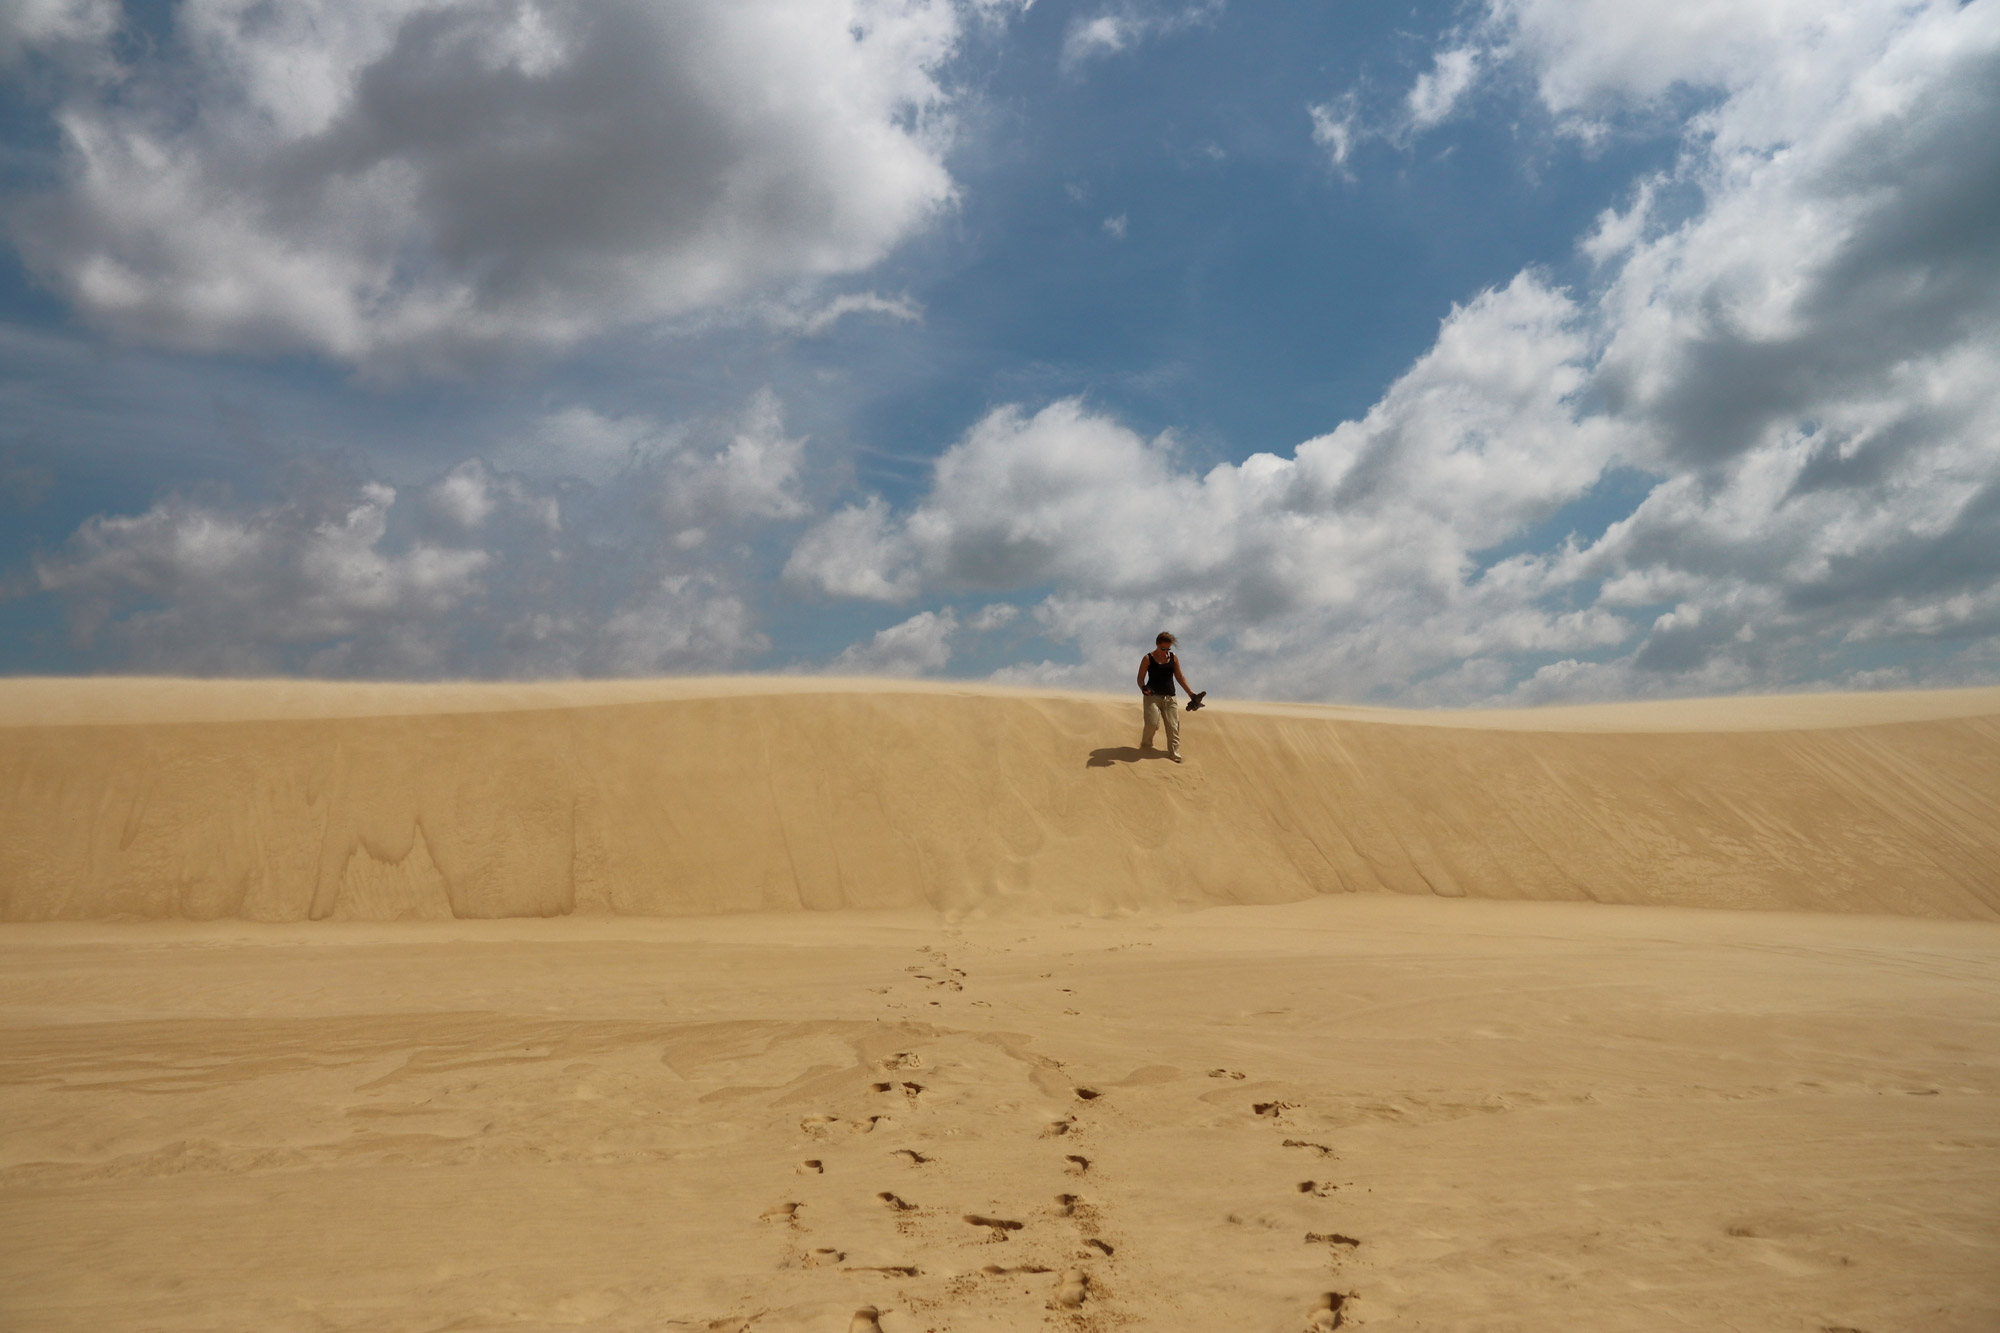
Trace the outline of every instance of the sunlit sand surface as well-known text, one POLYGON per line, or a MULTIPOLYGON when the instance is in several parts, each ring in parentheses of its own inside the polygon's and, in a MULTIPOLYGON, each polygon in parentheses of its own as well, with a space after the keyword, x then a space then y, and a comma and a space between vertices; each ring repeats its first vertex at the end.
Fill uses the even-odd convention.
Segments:
POLYGON ((1138 711, 1124 701, 959 689, 660 687, 651 699, 513 691, 529 703, 394 712, 359 694, 212 687, 116 682, 91 710, 45 686, 0 691, 7 830, 0 967, 0 1328, 11 1330, 1313 1330, 1990 1330, 2000 1325, 1999 691, 1498 719, 1248 707, 1190 718, 1188 766, 1123 754, 1138 711))
POLYGON ((889 682, 740 679, 510 686, 407 686, 109 680, 0 683, 0 920, 239 917, 271 921, 933 907, 951 917, 1295 901, 1331 891, 1844 911, 1996 919, 2000 914, 2000 690, 1708 701, 1463 715, 1226 703, 1186 718, 1187 765, 1141 750, 1136 699, 889 682))

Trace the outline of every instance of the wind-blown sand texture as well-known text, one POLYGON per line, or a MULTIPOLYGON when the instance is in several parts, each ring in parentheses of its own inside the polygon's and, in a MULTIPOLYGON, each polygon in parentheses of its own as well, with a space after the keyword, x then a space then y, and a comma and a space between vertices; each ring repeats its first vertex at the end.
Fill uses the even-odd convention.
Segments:
POLYGON ((1134 700, 908 683, 741 680, 522 686, 389 686, 117 680, 7 682, 0 690, 0 920, 241 917, 262 921, 633 914, 931 906, 950 914, 1286 902, 1341 891, 1871 912, 1993 919, 2000 913, 2000 689, 1450 715, 1274 705, 1220 706, 1187 718, 1189 765, 1138 753, 1134 700))
POLYGON ((1983 1333, 2000 1326, 1999 691, 1700 703, 1483 716, 1239 705, 1189 719, 1187 766, 1130 756, 1138 708, 1125 700, 854 682, 686 682, 528 687, 353 687, 113 681, 0 686, 0 881, 8 916, 0 948, 0 1330, 830 1330, 1381 1330, 1983 1333), (303 920, 558 911, 565 919, 303 920))

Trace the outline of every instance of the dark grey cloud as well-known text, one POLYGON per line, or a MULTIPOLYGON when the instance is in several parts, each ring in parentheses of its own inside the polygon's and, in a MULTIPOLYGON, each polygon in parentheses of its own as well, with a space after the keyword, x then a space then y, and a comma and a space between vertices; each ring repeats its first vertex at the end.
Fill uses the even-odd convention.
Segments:
POLYGON ((932 218, 954 195, 943 162, 950 102, 933 77, 958 40, 960 16, 951 0, 728 0, 295 0, 282 6, 179 6, 172 40, 108 77, 71 79, 57 111, 65 142, 60 188, 14 204, 12 237, 35 271, 91 322, 127 338, 198 350, 313 351, 388 374, 451 364, 483 349, 566 344, 621 325, 707 310, 793 283, 863 271, 932 218))

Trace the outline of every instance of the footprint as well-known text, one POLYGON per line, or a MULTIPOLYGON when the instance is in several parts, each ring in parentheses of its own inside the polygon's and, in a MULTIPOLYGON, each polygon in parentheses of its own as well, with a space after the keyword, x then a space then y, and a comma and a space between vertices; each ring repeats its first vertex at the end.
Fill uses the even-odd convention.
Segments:
POLYGON ((1296 1108, 1297 1104, 1281 1101, 1272 1101, 1253 1104, 1253 1112, 1259 1116, 1281 1117, 1284 1112, 1296 1108))
POLYGON ((1057 1215, 1061 1217, 1070 1217, 1074 1215, 1077 1206, 1081 1201, 1081 1197, 1074 1194, 1065 1193, 1056 1195, 1057 1215))
POLYGON ((849 1127, 851 1134, 863 1134, 872 1133, 876 1127, 885 1117, 880 1115, 871 1115, 864 1121, 852 1122, 849 1127))
POLYGON ((885 1191, 877 1194, 877 1198, 895 1211, 900 1212, 916 1211, 918 1207, 893 1193, 885 1191))
POLYGON ((889 1072, 893 1072, 905 1069, 915 1069, 925 1067, 922 1055, 912 1052, 898 1052, 878 1062, 880 1068, 889 1072))
POLYGON ((1074 1174, 1082 1174, 1090 1170, 1091 1162, 1087 1157, 1077 1155, 1069 1155, 1064 1159, 1069 1165, 1064 1168, 1074 1174))
POLYGON ((802 1175, 811 1174, 824 1174, 823 1162, 819 1159, 804 1159, 795 1168, 795 1172, 802 1175))
POLYGON ((855 1312, 850 1322, 848 1333, 882 1333, 879 1318, 880 1313, 877 1307, 865 1306, 855 1312))
POLYGON ((1044 1266, 1032 1264, 1010 1267, 993 1264, 987 1264, 981 1271, 988 1276, 1000 1276, 1022 1274, 1042 1274, 1053 1271, 1044 1266))
POLYGON ((870 1272, 907 1277, 918 1277, 922 1271, 915 1265, 879 1265, 877 1266, 855 1266, 842 1268, 842 1272, 870 1272))
POLYGON ((914 1150, 904 1149, 895 1151, 892 1155, 902 1159, 911 1165, 918 1166, 930 1163, 933 1159, 914 1150))
POLYGON ((1072 1269, 1064 1272, 1060 1278, 1054 1300, 1056 1306, 1067 1309, 1079 1309, 1086 1300, 1089 1281, 1087 1274, 1081 1270, 1072 1269))
POLYGON ((1115 1253, 1114 1247, 1098 1238, 1088 1238, 1083 1242, 1086 1246, 1096 1249, 1108 1258, 1115 1253))
POLYGON ((1208 1071, 1208 1076, 1212 1078, 1226 1078, 1240 1080, 1246 1078, 1245 1073, 1219 1068, 1208 1071))
POLYGON ((760 1218, 766 1221, 783 1221, 796 1224, 798 1211, 803 1205, 797 1202, 786 1202, 768 1208, 761 1213, 760 1218))
POLYGON ((1060 1119, 1049 1122, 1040 1136, 1046 1138, 1066 1135, 1073 1126, 1074 1122, 1070 1117, 1060 1119))
POLYGON ((967 1224, 989 1228, 991 1233, 990 1240, 1004 1242, 1007 1238, 1006 1232, 1023 1230, 1023 1222, 1013 1220, 992 1218, 969 1214, 962 1217, 967 1224))
POLYGON ((829 1114, 814 1114, 806 1117, 800 1121, 800 1129, 809 1136, 821 1138, 828 1137, 834 1124, 839 1123, 839 1117, 829 1114))
POLYGON ((913 1101, 924 1091, 923 1085, 913 1082, 906 1081, 901 1084, 902 1090, 907 1098, 913 1101))
POLYGON ((1308 1232, 1305 1237, 1306 1243, 1323 1243, 1353 1247, 1358 1247, 1361 1242, 1357 1239, 1337 1233, 1316 1233, 1308 1232))
POLYGON ((871 1084, 871 1091, 878 1094, 886 1093, 892 1090, 895 1084, 888 1082, 876 1082, 871 1084))
POLYGON ((1331 1182, 1316 1182, 1309 1179, 1298 1183, 1298 1192, 1324 1198, 1339 1188, 1331 1182))
POLYGON ((1079 1100, 1090 1101, 1099 1098, 1102 1094, 1096 1090, 1084 1087, 1078 1087, 1073 1090, 1075 1095, 1079 1100))
POLYGON ((1286 1147, 1311 1149, 1318 1157, 1329 1158, 1335 1156, 1334 1150, 1328 1146, 1320 1143, 1291 1139, 1282 1140, 1281 1146, 1286 1147))
POLYGON ((819 1267, 841 1263, 846 1257, 844 1253, 831 1248, 817 1248, 806 1256, 804 1262, 806 1267, 819 1267))
POLYGON ((1308 1333, 1326 1333, 1339 1327, 1343 1321, 1342 1308, 1348 1298, 1340 1292, 1329 1292, 1322 1295, 1308 1315, 1305 1326, 1308 1333))

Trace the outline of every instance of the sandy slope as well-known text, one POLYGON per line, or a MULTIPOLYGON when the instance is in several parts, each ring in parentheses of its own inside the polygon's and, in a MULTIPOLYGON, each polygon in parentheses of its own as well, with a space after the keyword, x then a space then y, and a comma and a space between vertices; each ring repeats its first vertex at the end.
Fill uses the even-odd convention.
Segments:
POLYGON ((881 1307, 883 1332, 1198 1330, 1299 1333, 1318 1294, 1342 1293, 1348 1328, 1413 1333, 1718 1330, 1746 1333, 1990 1333, 2000 1322, 2000 927, 1991 923, 1344 895, 1281 906, 941 925, 935 913, 752 914, 721 918, 279 925, 165 923, 0 926, 0 1326, 12 1331, 667 1330, 840 1333, 863 1303, 881 1307), (1081 1310, 1050 1309, 1060 1271, 1089 1274, 1081 1310))
POLYGON ((1187 766, 1136 755, 1132 701, 951 686, 744 680, 493 687, 17 681, 0 684, 0 1016, 0 1329, 418 1333, 482 1329, 840 1333, 863 1304, 881 1307, 881 1333, 1306 1329, 1314 1301, 1336 1292, 1345 1328, 1441 1333, 1730 1329, 1743 1333, 1984 1333, 2000 1325, 2000 692, 1715 701, 1482 716, 1245 704, 1190 718, 1187 766), (1052 1304, 1068 1270, 1088 1275, 1080 1308, 1052 1304))
POLYGON ((122 680, 0 681, 0 919, 482 917, 932 906, 957 919, 1013 912, 1293 901, 1335 891, 1874 912, 1976 919, 2000 913, 2000 689, 1619 706, 1503 714, 1427 714, 1279 705, 1222 705, 1187 719, 1189 764, 1138 754, 1133 700, 963 686, 851 681, 742 679, 539 685, 435 686, 122 680))

